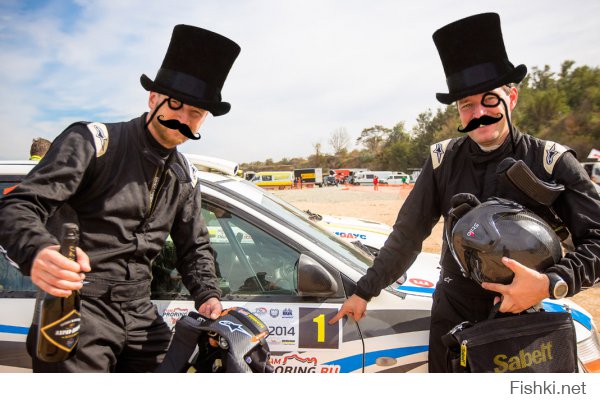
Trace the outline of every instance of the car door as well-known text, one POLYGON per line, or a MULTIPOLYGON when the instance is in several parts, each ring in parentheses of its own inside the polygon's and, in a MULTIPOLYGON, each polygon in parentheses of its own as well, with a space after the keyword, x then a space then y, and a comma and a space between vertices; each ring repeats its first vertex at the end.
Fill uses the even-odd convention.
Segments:
MULTIPOLYGON (((217 273, 223 294, 223 307, 241 306, 253 313, 268 326, 270 334, 267 340, 272 353, 271 361, 276 373, 328 373, 362 371, 364 359, 363 344, 355 322, 345 320, 331 326, 327 322, 336 314, 345 298, 344 281, 341 274, 333 268, 324 264, 309 250, 243 211, 204 197, 201 211, 208 228, 212 245, 215 251, 217 273), (326 297, 300 295, 298 281, 299 264, 307 259, 327 271, 340 287, 334 295, 326 297)), ((174 326, 176 321, 194 308, 188 292, 182 284, 174 267, 175 252, 171 243, 154 264, 153 299, 169 326, 174 326)))
MULTIPOLYGON (((31 368, 31 360, 25 349, 25 340, 32 318, 36 291, 36 287, 32 283, 30 277, 23 276, 12 261, 6 256, 6 251, 0 245, 0 372, 16 372, 31 368)), ((0 198, 9 193, 22 179, 24 175, 0 175, 0 198)))

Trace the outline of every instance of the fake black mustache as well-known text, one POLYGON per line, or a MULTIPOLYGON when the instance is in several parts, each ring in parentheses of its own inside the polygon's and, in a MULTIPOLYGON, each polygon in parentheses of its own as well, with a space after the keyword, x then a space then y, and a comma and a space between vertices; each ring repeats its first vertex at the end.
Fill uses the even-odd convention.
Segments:
POLYGON ((456 129, 462 133, 467 133, 476 129, 481 126, 485 126, 493 124, 499 122, 503 118, 503 114, 500 113, 498 117, 491 117, 493 116, 484 115, 479 118, 475 118, 470 121, 466 127, 461 129, 460 126, 456 129))
POLYGON ((176 119, 166 120, 162 118, 162 115, 158 115, 157 119, 160 124, 170 129, 177 130, 182 134, 187 137, 193 140, 197 140, 201 138, 200 133, 196 136, 191 130, 189 126, 181 122, 176 119))

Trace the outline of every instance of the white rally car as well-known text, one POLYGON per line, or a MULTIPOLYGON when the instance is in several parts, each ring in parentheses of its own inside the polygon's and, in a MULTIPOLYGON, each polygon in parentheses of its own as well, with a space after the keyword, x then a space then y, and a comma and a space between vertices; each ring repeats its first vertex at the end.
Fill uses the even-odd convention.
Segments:
MULTIPOLYGON (((439 255, 421 254, 406 275, 385 289, 369 303, 368 316, 359 322, 345 319, 331 326, 327 321, 336 313, 347 296, 352 293, 358 280, 372 264, 373 255, 361 247, 345 241, 311 220, 308 214, 282 201, 271 194, 233 175, 199 171, 198 176, 203 196, 200 214, 204 215, 216 254, 217 269, 225 307, 242 306, 263 320, 269 328, 268 344, 272 352, 272 364, 278 373, 397 372, 427 372, 428 330, 433 291, 439 274, 437 267, 439 255)), ((15 371, 30 368, 30 360, 25 350, 25 339, 33 314, 35 290, 29 278, 23 276, 0 255, 0 370, 15 371)), ((153 265, 152 297, 159 311, 170 326, 193 309, 193 304, 174 267, 175 255, 172 244, 168 244, 153 265)), ((600 347, 590 314, 569 300, 543 301, 546 310, 568 310, 576 322, 579 357, 582 369, 597 367, 600 360, 600 347)), ((0 193, 5 193, 22 179, 33 166, 31 162, 0 162, 0 193)), ((194 164, 203 165, 196 157, 194 164)))
POLYGON ((347 241, 365 249, 369 252, 375 255, 383 246, 392 230, 391 226, 385 224, 359 218, 324 215, 317 214, 309 211, 306 211, 310 219, 316 222, 322 226, 328 231, 347 241))

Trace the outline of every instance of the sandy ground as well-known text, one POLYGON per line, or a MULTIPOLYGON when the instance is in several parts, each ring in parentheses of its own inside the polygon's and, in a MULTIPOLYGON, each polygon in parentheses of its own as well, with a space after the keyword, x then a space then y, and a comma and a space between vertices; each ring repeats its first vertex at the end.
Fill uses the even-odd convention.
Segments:
MULTIPOLYGON (((303 210, 309 210, 316 213, 332 215, 358 217, 393 225, 399 210, 411 189, 392 186, 380 186, 378 191, 374 191, 372 186, 333 187, 295 190, 272 190, 274 194, 303 210)), ((595 319, 595 324, 600 324, 600 285, 580 293, 572 298, 578 304, 591 313, 595 319)), ((443 225, 441 221, 434 228, 430 237, 425 240, 423 250, 429 252, 440 253, 443 225)))

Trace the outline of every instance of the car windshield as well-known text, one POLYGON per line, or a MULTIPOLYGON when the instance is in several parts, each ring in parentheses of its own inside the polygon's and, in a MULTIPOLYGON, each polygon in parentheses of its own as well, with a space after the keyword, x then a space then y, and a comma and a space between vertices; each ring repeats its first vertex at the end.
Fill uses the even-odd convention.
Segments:
POLYGON ((312 240, 322 248, 330 251, 333 255, 358 271, 364 274, 368 268, 372 265, 372 258, 359 248, 337 237, 309 219, 307 213, 264 190, 253 185, 240 181, 228 181, 219 183, 223 186, 232 190, 237 194, 250 200, 255 203, 259 204, 267 211, 279 217, 281 221, 309 236, 312 240))

